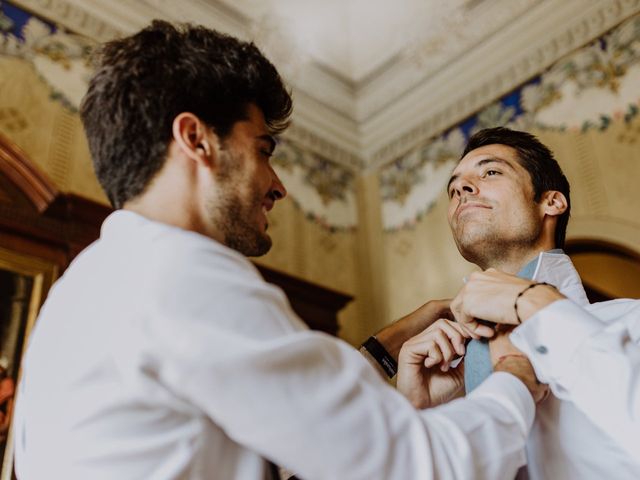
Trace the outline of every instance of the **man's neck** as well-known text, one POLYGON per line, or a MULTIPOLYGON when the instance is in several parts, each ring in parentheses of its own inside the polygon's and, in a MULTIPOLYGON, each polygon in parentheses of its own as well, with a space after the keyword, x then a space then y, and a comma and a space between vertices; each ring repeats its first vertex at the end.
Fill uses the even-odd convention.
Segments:
POLYGON ((515 275, 526 265, 537 257, 541 252, 549 250, 549 248, 540 248, 533 250, 509 255, 508 253, 502 257, 488 262, 484 265, 479 265, 483 270, 489 268, 494 268, 503 272, 515 275))

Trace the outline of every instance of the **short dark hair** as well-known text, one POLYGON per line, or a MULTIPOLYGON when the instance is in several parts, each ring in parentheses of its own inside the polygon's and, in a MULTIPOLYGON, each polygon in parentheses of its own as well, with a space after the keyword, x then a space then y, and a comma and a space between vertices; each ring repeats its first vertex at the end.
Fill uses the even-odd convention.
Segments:
POLYGON ((182 111, 197 114, 223 141, 236 122, 247 118, 249 105, 254 104, 261 110, 271 133, 278 133, 286 129, 292 109, 292 98, 276 69, 254 45, 204 27, 185 24, 175 26, 164 21, 154 20, 150 26, 131 36, 106 43, 96 51, 96 70, 82 103, 80 111, 98 179, 114 207, 119 208, 127 201, 141 194, 154 176, 163 166, 172 134, 172 122, 182 111))
POLYGON ((563 193, 567 201, 567 210, 559 216, 555 232, 555 248, 563 248, 566 236, 566 230, 570 215, 570 188, 568 180, 563 173, 552 152, 533 135, 529 133, 501 127, 484 129, 476 133, 469 139, 461 158, 471 151, 484 146, 495 144, 508 146, 516 150, 519 162, 529 173, 534 190, 534 199, 537 203, 546 191, 554 190, 563 193))

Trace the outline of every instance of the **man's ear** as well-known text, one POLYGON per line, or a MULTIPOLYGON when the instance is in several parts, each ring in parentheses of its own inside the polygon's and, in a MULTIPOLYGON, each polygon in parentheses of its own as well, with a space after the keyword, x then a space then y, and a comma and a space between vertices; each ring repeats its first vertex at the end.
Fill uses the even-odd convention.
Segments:
POLYGON ((563 214, 567 210, 568 206, 566 198, 562 192, 558 191, 553 191, 551 190, 544 193, 541 203, 545 214, 551 216, 558 216, 563 214))
POLYGON ((188 112, 183 112, 176 116, 172 125, 172 136, 179 150, 188 158, 195 161, 199 164, 210 167, 214 164, 217 144, 217 137, 195 114, 188 112))

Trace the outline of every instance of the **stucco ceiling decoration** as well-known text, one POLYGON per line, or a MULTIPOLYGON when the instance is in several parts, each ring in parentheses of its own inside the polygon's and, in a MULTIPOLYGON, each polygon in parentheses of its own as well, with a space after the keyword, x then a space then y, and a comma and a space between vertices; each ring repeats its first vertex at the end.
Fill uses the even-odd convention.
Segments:
MULTIPOLYGON (((421 49, 439 51, 447 49, 464 38, 451 38, 451 27, 466 25, 467 4, 488 3, 488 0, 447 0, 403 0, 399 2, 390 2, 386 0, 335 0, 313 1, 285 0, 220 0, 223 4, 240 11, 251 20, 251 33, 256 42, 270 54, 290 74, 295 75, 295 70, 304 68, 304 64, 313 62, 357 90, 399 58, 407 51, 418 53, 421 49)), ((535 0, 511 0, 511 5, 530 3, 535 0)))
POLYGON ((335 0, 313 1, 285 0, 218 0, 231 8, 236 9, 252 21, 250 31, 253 39, 273 57, 295 79, 295 74, 308 63, 314 63, 347 84, 356 95, 388 70, 401 63, 418 70, 418 76, 423 77, 430 75, 440 66, 463 53, 475 43, 494 33, 511 20, 542 0, 404 0, 393 2, 386 0, 335 0))
POLYGON ((324 109, 323 114, 339 118, 333 138, 351 145, 353 152, 367 158, 360 138, 347 137, 346 132, 356 131, 401 97, 470 50, 479 43, 543 0, 402 0, 391 2, 384 0, 327 0, 323 1, 275 0, 216 0, 221 4, 249 21, 248 35, 264 50, 283 72, 302 101, 297 102, 312 109, 314 101, 324 109))
POLYGON ((142 28, 153 18, 200 23, 246 39, 253 39, 272 56, 292 84, 296 105, 293 127, 287 134, 290 139, 353 170, 377 168, 392 161, 520 85, 564 56, 602 34, 640 10, 640 0, 373 0, 111 0, 11 0, 16 4, 54 21, 71 30, 101 41, 142 28))

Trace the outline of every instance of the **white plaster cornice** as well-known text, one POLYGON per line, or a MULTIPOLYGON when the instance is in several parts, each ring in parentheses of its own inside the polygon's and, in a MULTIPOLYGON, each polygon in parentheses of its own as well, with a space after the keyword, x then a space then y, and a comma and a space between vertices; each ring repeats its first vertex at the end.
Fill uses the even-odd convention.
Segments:
POLYGON ((354 121, 339 112, 325 106, 314 97, 294 88, 293 92, 294 110, 291 125, 283 135, 287 139, 323 157, 334 161, 355 172, 365 170, 365 164, 360 156, 358 132, 358 128, 354 121))
MULTIPOLYGON (((296 104, 291 131, 286 134, 294 141, 351 169, 378 169, 474 113, 543 71, 562 57, 588 43, 640 10, 640 0, 541 0, 527 12, 434 73, 421 72, 405 58, 395 57, 360 82, 354 83, 318 64, 312 64, 290 79, 296 104)), ((121 0, 117 1, 91 0, 11 0, 18 6, 97 41, 103 41, 139 30, 155 17, 172 21, 196 21, 244 39, 251 38, 251 19, 239 11, 218 0, 121 0)))
POLYGON ((365 170, 365 165, 362 159, 358 155, 336 145, 336 143, 328 141, 325 138, 314 133, 315 128, 311 129, 293 122, 285 134, 285 138, 293 142, 297 145, 318 155, 324 158, 329 159, 355 173, 365 170))
POLYGON ((564 56, 590 42, 640 10, 640 0, 547 0, 540 3, 526 15, 513 22, 500 33, 489 38, 443 69, 405 93, 361 124, 362 155, 369 169, 375 169, 395 159, 449 127, 454 125, 543 71, 564 56))
MULTIPOLYGON (((245 39, 249 38, 248 19, 240 13, 219 2, 205 2, 198 0, 183 3, 170 0, 157 0, 106 2, 98 0, 13 0, 16 5, 63 27, 99 42, 105 41, 134 32, 145 26, 154 18, 162 18, 172 21, 186 21, 192 18, 203 18, 202 22, 209 26, 245 39)), ((320 65, 311 65, 299 74, 297 84, 305 87, 292 86, 295 103, 294 122, 286 134, 287 138, 319 155, 332 160, 353 171, 364 169, 364 164, 359 155, 358 128, 350 115, 355 99, 352 84, 320 65)))
POLYGON ((247 38, 247 19, 238 12, 216 2, 205 2, 201 0, 192 0, 188 2, 179 2, 171 0, 124 0, 114 1, 92 0, 11 0, 18 6, 56 23, 71 31, 81 34, 100 42, 110 40, 118 36, 132 33, 149 24, 152 19, 161 18, 171 21, 185 21, 195 18, 199 18, 210 26, 242 38, 247 38))
POLYGON ((87 8, 77 5, 72 1, 64 0, 11 0, 14 4, 41 17, 60 25, 76 33, 79 33, 99 42, 108 40, 121 35, 124 32, 115 25, 112 18, 105 20, 101 19, 91 8, 87 8))

